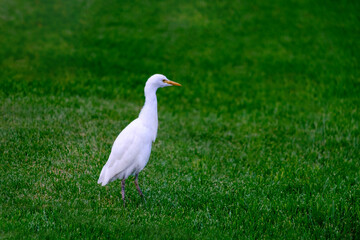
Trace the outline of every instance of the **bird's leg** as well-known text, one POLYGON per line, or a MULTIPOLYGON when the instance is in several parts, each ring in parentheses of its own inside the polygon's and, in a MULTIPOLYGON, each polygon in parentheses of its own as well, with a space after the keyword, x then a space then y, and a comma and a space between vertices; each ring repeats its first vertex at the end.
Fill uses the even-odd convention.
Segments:
POLYGON ((141 197, 142 196, 143 198, 143 194, 138 184, 138 174, 136 174, 134 183, 135 183, 137 189, 141 197))
POLYGON ((125 207, 125 179, 122 179, 121 184, 121 192, 124 205, 125 207))

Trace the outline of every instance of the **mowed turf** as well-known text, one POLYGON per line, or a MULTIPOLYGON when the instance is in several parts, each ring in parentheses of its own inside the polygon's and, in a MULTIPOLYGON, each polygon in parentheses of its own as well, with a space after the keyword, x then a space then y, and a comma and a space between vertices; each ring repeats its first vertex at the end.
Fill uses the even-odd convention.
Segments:
POLYGON ((10 1, 0 0, 0 115, 0 148, 1 154, 0 183, 0 239, 292 239, 360 239, 360 163, 359 129, 360 83, 360 1, 354 1, 172 1, 10 1), (143 89, 146 79, 155 73, 161 73, 184 86, 158 90, 159 131, 148 165, 138 176, 146 201, 140 198, 131 177, 126 182, 126 207, 122 205, 120 180, 103 187, 96 183, 102 167, 107 160, 113 142, 120 131, 137 116, 144 102, 143 89))

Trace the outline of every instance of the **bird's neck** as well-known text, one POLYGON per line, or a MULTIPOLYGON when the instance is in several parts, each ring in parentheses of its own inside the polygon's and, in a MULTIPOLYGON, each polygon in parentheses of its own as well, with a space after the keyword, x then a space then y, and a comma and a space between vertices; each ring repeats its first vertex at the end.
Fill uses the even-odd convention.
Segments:
POLYGON ((156 89, 150 86, 146 86, 145 89, 145 103, 139 115, 139 119, 141 119, 144 125, 150 129, 151 129, 154 135, 154 139, 152 140, 155 140, 157 132, 158 127, 158 123, 157 104, 156 89))

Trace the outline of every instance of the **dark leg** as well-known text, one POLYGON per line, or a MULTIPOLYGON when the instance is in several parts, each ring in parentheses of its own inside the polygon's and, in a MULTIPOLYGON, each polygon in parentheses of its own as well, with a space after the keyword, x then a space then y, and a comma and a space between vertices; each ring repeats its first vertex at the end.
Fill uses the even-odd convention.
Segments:
POLYGON ((135 183, 137 189, 141 197, 142 196, 143 198, 143 194, 138 184, 138 174, 136 174, 134 183, 135 183))
POLYGON ((125 179, 122 179, 121 186, 121 192, 124 205, 125 207, 125 179))

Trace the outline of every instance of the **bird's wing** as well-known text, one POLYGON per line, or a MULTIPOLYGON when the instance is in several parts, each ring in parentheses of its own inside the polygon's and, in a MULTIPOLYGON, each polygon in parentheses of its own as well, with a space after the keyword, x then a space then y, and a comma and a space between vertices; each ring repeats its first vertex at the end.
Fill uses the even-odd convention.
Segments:
POLYGON ((126 169, 132 164, 136 157, 142 150, 144 147, 144 143, 148 141, 146 135, 146 130, 140 121, 135 120, 127 126, 119 135, 115 141, 110 155, 108 160, 103 169, 100 175, 101 179, 101 175, 105 174, 104 179, 107 181, 126 169))

